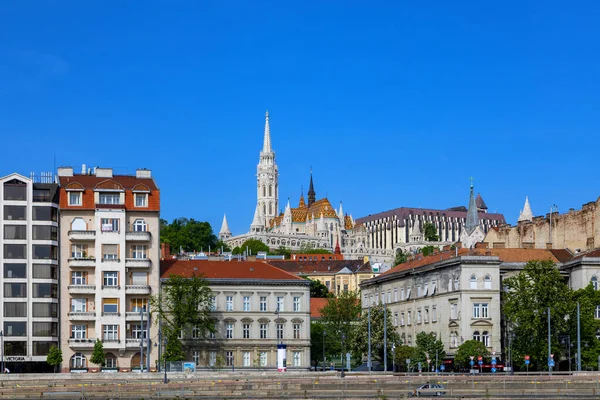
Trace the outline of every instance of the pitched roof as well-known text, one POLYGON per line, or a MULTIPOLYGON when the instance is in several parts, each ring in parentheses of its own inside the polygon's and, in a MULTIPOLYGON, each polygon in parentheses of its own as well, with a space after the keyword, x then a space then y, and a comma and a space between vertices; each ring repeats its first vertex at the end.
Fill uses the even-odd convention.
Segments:
POLYGON ((171 275, 178 275, 186 277, 190 277, 194 275, 203 275, 207 280, 216 279, 251 280, 258 280, 305 281, 304 279, 275 267, 264 262, 254 261, 238 261, 236 260, 228 261, 188 260, 162 260, 160 264, 161 268, 161 278, 167 278, 171 275))
POLYGON ((487 209, 487 207, 480 193, 477 194, 475 202, 476 203, 476 207, 479 209, 487 209))
POLYGON ((323 308, 327 305, 329 299, 325 298, 311 298, 310 301, 310 314, 311 318, 321 318, 322 316, 321 312, 323 308))
MULTIPOLYGON (((399 226, 404 226, 404 220, 408 219, 412 215, 441 216, 445 216, 451 218, 460 218, 465 219, 467 215, 467 210, 445 209, 447 210, 432 209, 416 208, 402 207, 379 213, 370 215, 356 219, 356 224, 366 223, 368 222, 390 217, 395 217, 399 222, 399 226)), ((480 219, 485 219, 496 220, 503 224, 505 220, 503 214, 495 213, 484 213, 480 212, 477 217, 480 219)))
POLYGON ((352 273, 372 273, 372 269, 369 262, 366 263, 362 260, 324 260, 310 261, 288 260, 270 260, 269 264, 288 272, 297 275, 334 274, 338 273, 346 268, 352 273))
POLYGON ((75 174, 72 176, 59 176, 59 182, 61 186, 66 186, 73 182, 80 183, 85 189, 93 189, 100 183, 107 181, 113 181, 122 186, 124 190, 131 190, 140 183, 144 183, 151 190, 158 190, 153 178, 139 178, 134 175, 114 175, 111 177, 98 177, 94 175, 85 175, 75 174))

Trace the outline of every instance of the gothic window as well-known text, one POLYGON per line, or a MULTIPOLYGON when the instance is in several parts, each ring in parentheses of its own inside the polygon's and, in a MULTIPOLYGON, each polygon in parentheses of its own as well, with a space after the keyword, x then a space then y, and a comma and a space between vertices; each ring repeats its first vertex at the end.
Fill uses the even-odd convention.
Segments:
POLYGON ((488 331, 483 331, 482 335, 481 340, 484 344, 486 347, 490 347, 489 343, 490 339, 490 337, 488 331))
POLYGON ((479 331, 475 331, 473 334, 473 340, 481 341, 481 336, 479 331))
POLYGON ((266 204, 263 203, 263 215, 266 215, 266 204))
POLYGON ((593 286, 594 290, 598 290, 598 280, 596 276, 594 276, 591 278, 591 282, 593 286))
POLYGON ((269 203, 269 215, 271 215, 273 211, 272 210, 273 207, 273 203, 269 203))
POLYGON ((487 289, 492 289, 491 281, 491 277, 488 275, 486 275, 484 281, 484 288, 487 289))
POLYGON ((477 279, 475 275, 472 275, 470 279, 470 289, 477 289, 477 279))
POLYGON ((269 185, 269 197, 272 197, 272 189, 273 189, 272 185, 269 185))
POLYGON ((262 191, 263 197, 266 197, 266 186, 263 185, 262 187, 262 191))

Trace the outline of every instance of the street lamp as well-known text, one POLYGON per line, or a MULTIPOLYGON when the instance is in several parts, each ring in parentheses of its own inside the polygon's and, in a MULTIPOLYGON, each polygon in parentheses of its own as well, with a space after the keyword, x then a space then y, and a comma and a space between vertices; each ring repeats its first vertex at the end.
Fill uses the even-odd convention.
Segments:
POLYGON ((324 328, 323 333, 323 364, 322 366, 324 370, 325 367, 325 361, 326 363, 325 354, 325 341, 326 331, 324 328))
POLYGON ((166 384, 168 383, 167 372, 167 365, 166 354, 167 338, 165 337, 163 341, 164 349, 165 349, 163 354, 164 360, 164 383, 166 384))
POLYGON ((3 332, 4 331, 0 330, 0 349, 1 367, 1 373, 4 373, 5 369, 4 364, 4 351, 3 336, 4 338, 3 332))
POLYGON ((343 331, 341 335, 342 343, 342 357, 341 374, 341 378, 343 378, 345 377, 344 368, 344 362, 343 358, 345 351, 345 339, 346 337, 344 332, 343 331))

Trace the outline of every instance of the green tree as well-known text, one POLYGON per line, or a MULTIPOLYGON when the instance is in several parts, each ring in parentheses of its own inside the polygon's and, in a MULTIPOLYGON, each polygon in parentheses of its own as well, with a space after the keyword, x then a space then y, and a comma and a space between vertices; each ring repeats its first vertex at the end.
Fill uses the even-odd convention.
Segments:
POLYGON ((98 339, 97 339, 94 345, 93 351, 91 356, 90 358, 90 362, 99 366, 102 367, 105 365, 105 355, 103 349, 103 343, 98 339))
POLYGON ((338 336, 332 332, 328 332, 326 325, 320 321, 311 323, 311 351, 312 365, 317 366, 325 359, 330 360, 332 354, 338 354, 340 350, 339 342, 340 340, 338 336))
POLYGON ((414 362, 416 354, 416 348, 408 345, 401 344, 396 346, 395 353, 395 362, 397 366, 398 371, 409 371, 410 368, 416 364, 414 362), (410 360, 410 364, 407 364, 406 360, 410 360))
MULTIPOLYGON (((310 282, 310 297, 313 298, 327 298, 331 296, 331 294, 328 288, 320 281, 307 278, 310 282)), ((307 277, 302 276, 305 278, 307 277)))
POLYGON ((225 365, 225 360, 223 356, 222 355, 218 355, 216 358, 215 368, 219 371, 222 370, 225 365))
POLYGON ((424 239, 427 241, 439 241, 439 237, 437 233, 437 230, 434 224, 430 222, 425 222, 423 226, 424 235, 424 239))
POLYGON ((396 256, 394 262, 394 266, 407 262, 409 255, 409 253, 408 252, 404 252, 400 249, 399 249, 396 254, 396 256))
POLYGON ((421 332, 416 335, 416 349, 415 360, 422 363, 422 366, 427 365, 427 358, 431 359, 431 365, 435 365, 436 355, 437 353, 438 366, 445 357, 446 355, 442 341, 435 336, 437 335, 433 332, 428 333, 424 332, 421 332))
POLYGON ((249 251, 248 255, 256 255, 260 252, 269 252, 269 248, 266 244, 261 241, 257 239, 248 239, 240 246, 233 249, 232 254, 243 254, 247 250, 249 251))
POLYGON ((454 361, 455 366, 461 368, 470 368, 471 355, 475 357, 475 362, 477 362, 477 357, 481 356, 485 358, 488 358, 490 354, 483 342, 476 340, 468 340, 461 344, 458 348, 454 361))
POLYGON ((290 259, 291 257, 291 250, 283 246, 281 246, 275 250, 269 252, 269 254, 274 255, 280 255, 284 256, 285 259, 290 259))
POLYGON ((514 339, 512 343, 512 359, 524 369, 524 355, 531 355, 531 368, 539 370, 547 370, 548 346, 548 318, 547 311, 550 307, 551 325, 551 347, 557 361, 564 352, 559 342, 559 335, 567 331, 568 327, 565 315, 574 315, 573 293, 566 284, 559 271, 551 260, 536 260, 528 262, 519 274, 503 280, 503 285, 508 289, 503 294, 503 301, 505 317, 512 328, 514 339))
POLYGON ((187 252, 204 250, 204 251, 221 249, 217 242, 217 238, 212 229, 211 225, 207 222, 197 221, 193 219, 183 218, 177 218, 170 224, 164 219, 160 219, 161 234, 161 243, 169 243, 172 253, 178 253, 181 249, 187 252))
POLYGON ((335 297, 329 297, 327 304, 322 308, 321 313, 322 317, 321 320, 326 330, 329 337, 337 339, 332 344, 331 352, 338 351, 343 351, 342 346, 342 338, 344 338, 345 350, 348 351, 351 334, 354 329, 354 325, 360 314, 360 301, 357 292, 341 292, 339 296, 335 297))
POLYGON ((384 318, 384 305, 379 304, 370 308, 370 312, 367 310, 363 310, 362 314, 352 337, 351 345, 355 351, 364 355, 368 353, 368 335, 369 313, 371 321, 371 346, 373 359, 383 362, 384 356, 384 319, 386 319, 387 350, 388 360, 392 361, 392 345, 401 343, 400 338, 393 324, 393 314, 387 309, 387 318, 384 318))
MULTIPOLYGON (((229 252, 231 251, 231 247, 227 244, 221 240, 217 240, 216 244, 215 245, 214 250, 220 252, 229 252)), ((213 248, 210 249, 213 250, 213 248)))
POLYGON ((212 292, 206 280, 201 276, 194 275, 188 278, 177 275, 171 275, 163 284, 162 293, 151 298, 152 309, 159 317, 154 320, 162 320, 162 330, 168 341, 164 357, 169 361, 182 361, 185 356, 183 349, 183 344, 179 338, 181 331, 186 335, 195 327, 198 337, 205 338, 209 332, 214 332, 214 324, 210 318, 210 310, 212 298, 212 292))
POLYGON ((46 362, 50 365, 54 367, 54 372, 56 373, 57 372, 57 368, 62 362, 63 361, 62 352, 56 345, 52 345, 50 348, 48 353, 46 362))
POLYGON ((598 365, 598 358, 600 355, 600 342, 596 337, 598 331, 600 331, 600 320, 595 318, 596 305, 600 305, 600 291, 594 289, 592 282, 586 287, 573 292, 573 297, 572 308, 569 312, 567 320, 568 330, 571 339, 571 343, 575 343, 577 335, 577 318, 576 303, 580 302, 580 325, 581 347, 581 360, 583 369, 595 369, 598 365))
POLYGON ((332 254, 332 252, 328 250, 320 248, 314 248, 312 244, 307 242, 308 243, 302 244, 300 250, 296 253, 303 254, 332 254))
POLYGON ((436 249, 436 247, 434 246, 425 246, 419 250, 423 255, 425 257, 430 255, 433 254, 436 249))

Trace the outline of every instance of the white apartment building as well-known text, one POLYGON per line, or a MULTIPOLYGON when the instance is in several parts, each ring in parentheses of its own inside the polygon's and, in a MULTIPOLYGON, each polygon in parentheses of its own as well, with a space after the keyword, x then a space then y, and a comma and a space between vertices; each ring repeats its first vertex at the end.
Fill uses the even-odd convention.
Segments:
POLYGON ((3 280, 0 286, 0 297, 2 304, 0 311, 2 323, 0 330, 4 347, 1 353, 1 360, 11 372, 51 372, 52 368, 45 362, 50 346, 59 344, 58 298, 58 185, 52 183, 52 174, 43 175, 45 183, 36 182, 21 175, 14 173, 0 179, 0 227, 1 233, 0 259, 3 280))
POLYGON ((96 338, 102 341, 106 359, 103 371, 127 371, 140 368, 140 364, 153 369, 157 360, 157 350, 153 344, 158 342, 158 329, 155 324, 148 325, 148 301, 151 295, 158 293, 160 248, 159 241, 160 229, 159 225, 160 197, 159 190, 149 170, 137 170, 135 175, 114 175, 111 168, 86 169, 84 165, 81 174, 74 174, 73 167, 58 168, 61 197, 60 209, 61 243, 61 340, 63 352, 63 371, 85 371, 101 368, 89 362, 96 338), (148 348, 151 355, 147 359, 148 348))

